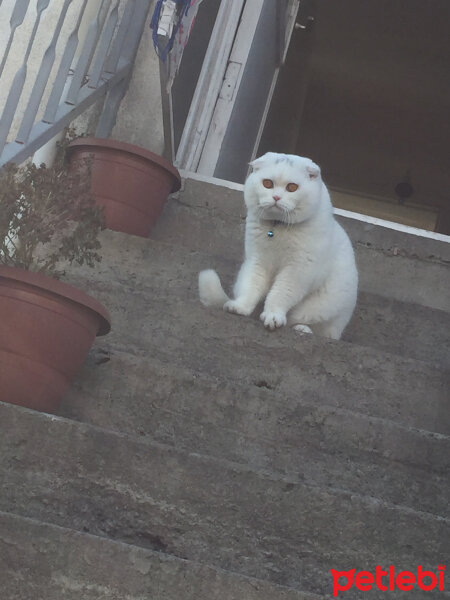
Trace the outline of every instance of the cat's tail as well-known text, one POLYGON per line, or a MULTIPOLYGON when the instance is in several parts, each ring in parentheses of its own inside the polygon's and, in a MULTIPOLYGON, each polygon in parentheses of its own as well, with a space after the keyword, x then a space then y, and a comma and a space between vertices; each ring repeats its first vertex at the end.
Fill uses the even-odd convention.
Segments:
POLYGON ((201 303, 207 307, 218 307, 222 308, 229 299, 222 287, 219 277, 215 271, 211 269, 200 271, 199 276, 199 292, 201 303))

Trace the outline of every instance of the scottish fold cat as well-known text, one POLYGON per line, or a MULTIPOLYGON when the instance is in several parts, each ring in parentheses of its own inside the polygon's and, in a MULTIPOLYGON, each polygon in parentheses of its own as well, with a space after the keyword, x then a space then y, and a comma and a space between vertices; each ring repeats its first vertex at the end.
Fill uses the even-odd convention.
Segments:
POLYGON ((335 219, 328 191, 322 180, 320 168, 308 158, 269 152, 250 163, 253 169, 244 186, 244 197, 247 209, 245 237, 245 258, 234 286, 234 299, 227 298, 216 271, 209 269, 199 273, 199 289, 201 302, 206 306, 219 306, 232 313, 249 316, 261 300, 265 299, 263 312, 260 317, 266 328, 271 330, 288 324, 300 333, 314 333, 338 340, 350 319, 356 304, 358 277, 352 245, 344 230, 335 219))

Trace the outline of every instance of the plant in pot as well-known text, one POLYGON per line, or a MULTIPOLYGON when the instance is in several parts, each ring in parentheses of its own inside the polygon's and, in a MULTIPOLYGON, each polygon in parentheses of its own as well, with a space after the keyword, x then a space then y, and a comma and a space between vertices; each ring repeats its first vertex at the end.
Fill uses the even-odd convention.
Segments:
POLYGON ((91 190, 98 205, 104 209, 107 228, 130 234, 147 237, 161 213, 169 194, 178 191, 181 186, 180 174, 172 164, 159 155, 138 146, 109 139, 84 137, 74 140, 68 145, 67 153, 73 169, 79 169, 88 157, 91 161, 91 190))
POLYGON ((70 382, 83 362, 96 336, 109 333, 110 319, 107 311, 100 303, 77 288, 58 280, 64 273, 62 266, 75 262, 92 266, 100 259, 98 235, 103 225, 103 218, 91 195, 89 181, 83 174, 69 171, 64 158, 64 148, 60 148, 56 161, 50 168, 28 164, 20 169, 14 165, 7 165, 0 172, 0 400, 47 412, 55 412, 70 382))

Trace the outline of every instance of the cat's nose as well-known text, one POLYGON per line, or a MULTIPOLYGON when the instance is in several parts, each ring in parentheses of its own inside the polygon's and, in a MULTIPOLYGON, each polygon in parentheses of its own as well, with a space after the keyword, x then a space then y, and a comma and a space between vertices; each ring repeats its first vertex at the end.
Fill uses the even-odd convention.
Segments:
POLYGON ((274 195, 273 198, 275 201, 276 202, 280 200, 281 198, 280 196, 276 195, 274 195))

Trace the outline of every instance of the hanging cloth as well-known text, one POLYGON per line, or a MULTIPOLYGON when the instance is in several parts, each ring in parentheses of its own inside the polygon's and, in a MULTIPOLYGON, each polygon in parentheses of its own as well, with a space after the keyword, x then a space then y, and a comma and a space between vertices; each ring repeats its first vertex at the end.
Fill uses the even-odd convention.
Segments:
POLYGON ((189 37, 194 25, 195 20, 199 6, 203 0, 158 0, 156 4, 150 26, 153 31, 153 41, 155 49, 160 58, 164 63, 169 56, 166 91, 169 93, 180 65, 184 50, 188 42, 189 37))
POLYGON ((183 49, 187 42, 198 7, 202 0, 157 0, 150 25, 153 32, 152 37, 155 50, 160 58, 164 63, 175 45, 183 44, 183 49), (189 23, 185 21, 189 14, 189 23))

